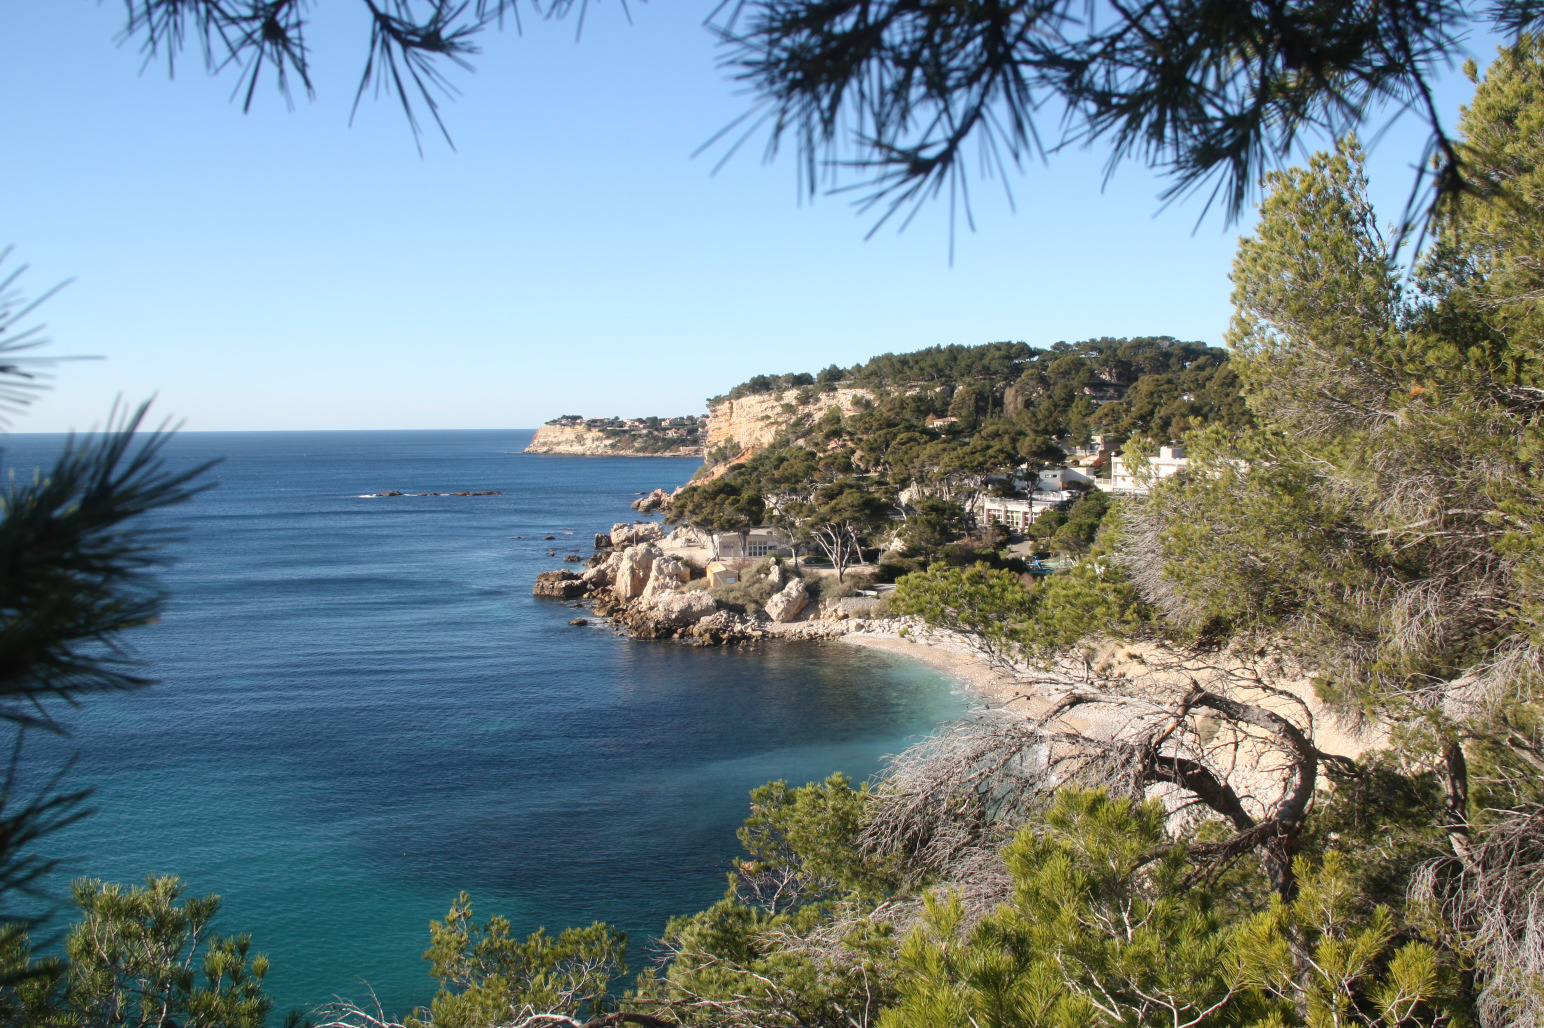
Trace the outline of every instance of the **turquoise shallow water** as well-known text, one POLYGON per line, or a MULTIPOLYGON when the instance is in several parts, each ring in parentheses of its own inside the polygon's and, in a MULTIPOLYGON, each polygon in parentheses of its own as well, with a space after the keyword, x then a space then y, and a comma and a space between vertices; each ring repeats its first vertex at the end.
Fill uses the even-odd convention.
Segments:
MULTIPOLYGON (((694 460, 535 457, 519 453, 530 432, 192 433, 173 441, 174 463, 223 456, 217 487, 168 517, 188 531, 166 580, 174 595, 164 620, 135 637, 162 684, 139 695, 94 698, 70 719, 72 737, 28 747, 34 767, 77 753, 69 783, 94 785, 99 813, 47 842, 68 861, 56 892, 75 874, 132 882, 149 873, 179 873, 193 891, 225 897, 218 929, 249 932, 274 963, 268 982, 279 1012, 374 988, 389 1010, 404 1012, 433 993, 423 960, 428 924, 465 888, 482 914, 505 912, 521 930, 609 920, 629 930, 635 967, 669 915, 701 909, 720 895, 749 788, 772 778, 809 781, 839 770, 859 778, 964 705, 941 674, 889 655, 838 645, 782 645, 744 652, 634 643, 599 627, 570 627, 571 608, 529 596, 536 571, 562 565, 546 551, 589 553, 592 533, 626 517, 637 492, 687 480, 694 460), (383 491, 503 490, 503 496, 359 498, 383 491)), ((20 475, 60 445, 57 436, 10 436, 3 461, 20 475)))

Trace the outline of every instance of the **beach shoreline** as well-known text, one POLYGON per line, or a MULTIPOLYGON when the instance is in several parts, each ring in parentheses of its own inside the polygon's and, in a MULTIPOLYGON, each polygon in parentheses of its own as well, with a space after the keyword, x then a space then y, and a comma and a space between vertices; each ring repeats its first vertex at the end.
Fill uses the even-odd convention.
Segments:
POLYGON ((961 642, 937 638, 934 632, 920 633, 915 626, 905 626, 907 634, 901 635, 901 629, 881 628, 871 621, 869 625, 850 631, 835 638, 837 642, 895 654, 911 659, 942 672, 990 706, 998 706, 1024 694, 1024 686, 1010 675, 991 667, 983 657, 961 642))

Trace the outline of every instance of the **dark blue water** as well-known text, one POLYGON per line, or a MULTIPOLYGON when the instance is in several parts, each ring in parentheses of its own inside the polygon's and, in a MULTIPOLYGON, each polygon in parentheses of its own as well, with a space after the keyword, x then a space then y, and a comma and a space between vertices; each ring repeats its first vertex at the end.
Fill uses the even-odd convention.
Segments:
MULTIPOLYGON (((273 961, 268 983, 278 1011, 375 990, 390 1011, 428 1002, 427 926, 465 888, 480 915, 503 912, 522 930, 609 920, 629 930, 634 967, 669 915, 697 911, 720 896, 749 788, 776 777, 803 782, 840 770, 862 779, 890 754, 961 709, 961 700, 937 672, 890 656, 839 645, 784 645, 746 652, 634 643, 599 627, 569 627, 570 607, 529 595, 536 572, 563 565, 546 551, 591 553, 592 532, 624 519, 637 492, 686 481, 695 461, 523 456, 530 432, 187 433, 171 444, 173 464, 225 457, 212 476, 221 484, 168 517, 188 532, 166 577, 174 595, 163 621, 134 635, 162 684, 143 694, 94 698, 69 719, 78 760, 69 783, 95 786, 98 814, 46 842, 48 851, 68 857, 67 874, 136 882, 149 873, 178 873, 193 891, 224 897, 218 930, 248 932, 273 961), (384 491, 503 490, 503 496, 359 498, 384 491)), ((9 436, 4 463, 21 474, 60 446, 58 436, 9 436)), ((52 743, 30 750, 39 767, 61 753, 52 743)))

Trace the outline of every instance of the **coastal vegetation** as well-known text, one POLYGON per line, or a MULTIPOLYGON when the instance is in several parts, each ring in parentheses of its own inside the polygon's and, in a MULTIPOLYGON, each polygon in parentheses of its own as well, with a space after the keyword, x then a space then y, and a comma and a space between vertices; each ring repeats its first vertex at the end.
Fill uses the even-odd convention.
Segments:
POLYGON ((701 452, 705 419, 695 416, 663 418, 653 416, 633 419, 611 418, 584 418, 578 415, 565 415, 542 424, 525 452, 580 455, 668 456, 695 455, 701 452))
MULTIPOLYGON (((1431 225, 1432 243, 1408 270, 1372 210, 1356 139, 1270 178, 1259 225, 1238 249, 1230 352, 1164 339, 1094 341, 1041 352, 1012 343, 893 357, 808 382, 746 384, 746 394, 855 385, 874 394, 862 411, 827 410, 674 499, 672 519, 738 534, 769 518, 848 563, 895 540, 923 566, 899 576, 893 609, 966 641, 1014 678, 1026 697, 952 726, 898 756, 875 782, 770 783, 756 791, 723 899, 666 927, 663 958, 628 981, 621 935, 603 924, 518 939, 497 915, 480 926, 464 894, 430 930, 428 957, 441 989, 410 1025, 660 1024, 914 1028, 1125 1026, 1537 1026, 1544 1022, 1544 573, 1540 303, 1544 288, 1544 44, 1526 35, 1480 77, 1450 154, 1472 182, 1431 225), (1078 558, 1065 573, 1028 581, 966 523, 968 496, 1016 483, 1099 429, 1130 437, 1133 460, 1154 441, 1183 442, 1192 463, 1139 497, 1076 500, 1036 531, 1078 558), (1086 388, 1119 391, 1097 407, 1086 388)), ((155 446, 133 451, 125 430, 71 451, 52 477, 7 494, 1 670, 14 731, 51 728, 47 704, 145 683, 123 666, 118 633, 155 616, 159 597, 143 577, 162 540, 123 527, 141 513, 185 498, 197 473, 164 473, 155 446)), ((0 1020, 17 1025, 257 1025, 265 962, 243 940, 205 937, 213 900, 179 901, 176 882, 154 878, 140 891, 82 882, 64 959, 33 959, 23 927, 0 936, 0 1020)), ((5 899, 44 871, 29 845, 82 798, 47 794, 6 818, 5 899)), ((348 1004, 319 1013, 324 1025, 383 1026, 387 1015, 348 1004)))
MULTIPOLYGON (((771 394, 788 397, 776 434, 766 445, 743 447, 729 439, 708 452, 708 472, 673 497, 667 519, 705 533, 739 533, 765 521, 826 556, 839 575, 868 556, 881 558, 885 577, 894 578, 940 557, 956 564, 998 563, 1005 538, 974 530, 973 509, 983 495, 1022 496, 1036 473, 1082 447, 1100 455, 1092 470, 1106 470, 1108 455, 1128 439, 1171 441, 1206 425, 1231 433, 1252 424, 1228 351, 1166 337, 1098 339, 1040 349, 1021 343, 936 347, 907 354, 885 354, 849 369, 831 367, 816 375, 760 375, 709 401, 710 409, 745 397, 771 394), (850 410, 813 401, 839 390, 858 390, 850 410)), ((1108 504, 1092 496, 1059 512, 1032 534, 1052 551, 1086 551, 1108 504)))
MULTIPOLYGON (((1539 702, 1538 330, 1542 47, 1527 37, 1489 69, 1462 121, 1463 155, 1491 184, 1442 221, 1416 266, 1403 273, 1367 199, 1360 147, 1352 139, 1271 180, 1257 230, 1241 244, 1234 270, 1236 313, 1226 365, 1240 402, 1185 421, 1189 467, 1139 496, 1071 504, 1050 536, 1074 524, 1087 549, 1067 573, 1030 581, 1007 569, 939 561, 899 579, 892 607, 966 640, 1014 677, 1029 698, 953 726, 898 757, 876 781, 759 790, 724 900, 668 927, 666 959, 639 978, 624 1008, 685 1024, 946 1026, 1173 1025, 1539 1025, 1544 1003, 1540 899, 1544 892, 1544 740, 1539 702)), ((965 477, 1036 459, 1052 438, 1003 411, 1010 370, 958 407, 959 379, 931 389, 910 369, 866 412, 826 414, 685 493, 684 518, 712 519, 714 507, 756 496, 800 527, 836 520, 822 510, 846 494, 877 496, 891 508, 871 531, 890 532, 908 500, 926 524, 910 531, 920 551, 940 553, 956 530, 965 477), (1039 440, 996 465, 966 462, 1011 427, 1039 440), (923 433, 943 409, 978 429, 923 433), (941 444, 935 466, 901 456, 941 444)))

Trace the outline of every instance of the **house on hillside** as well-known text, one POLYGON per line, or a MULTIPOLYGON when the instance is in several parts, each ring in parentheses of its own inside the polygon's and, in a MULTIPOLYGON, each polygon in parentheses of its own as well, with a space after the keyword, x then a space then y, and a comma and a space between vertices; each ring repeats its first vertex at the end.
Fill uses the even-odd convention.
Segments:
POLYGON ((1039 470, 1032 489, 1036 493, 1061 493, 1069 491, 1069 487, 1080 486, 1091 488, 1095 485, 1093 478, 1076 469, 1068 468, 1051 468, 1039 470))
POLYGON ((1092 477, 1077 468, 1046 468, 1032 473, 1022 470, 1011 479, 1014 490, 1030 493, 1038 504, 1058 502, 1075 497, 1078 489, 1094 488, 1096 484, 1092 477))
POLYGON ((1025 499, 994 497, 987 497, 982 500, 977 519, 979 524, 984 526, 996 523, 1014 532, 1022 532, 1031 524, 1040 513, 1049 508, 1050 504, 1042 502, 1037 505, 1033 499, 1025 499))
POLYGON ((791 541, 783 530, 768 525, 751 530, 746 538, 744 553, 741 552, 741 536, 736 533, 718 533, 713 538, 713 543, 720 560, 757 559, 768 556, 792 557, 794 553, 791 541))
POLYGON ((1084 445, 1076 445, 1060 440, 1056 441, 1057 446, 1070 458, 1077 457, 1097 457, 1114 451, 1113 438, 1102 434, 1096 434, 1091 437, 1089 443, 1084 445))
POLYGON ((1111 457, 1111 476, 1109 488, 1111 492, 1141 494, 1147 493, 1151 483, 1173 475, 1189 465, 1184 447, 1169 445, 1160 447, 1158 455, 1149 459, 1146 474, 1138 475, 1119 453, 1111 457))

